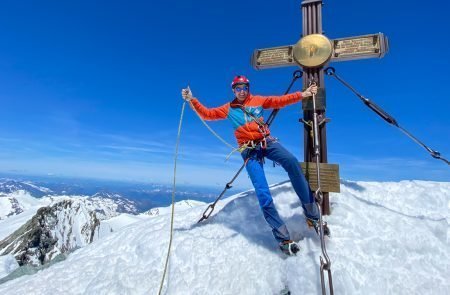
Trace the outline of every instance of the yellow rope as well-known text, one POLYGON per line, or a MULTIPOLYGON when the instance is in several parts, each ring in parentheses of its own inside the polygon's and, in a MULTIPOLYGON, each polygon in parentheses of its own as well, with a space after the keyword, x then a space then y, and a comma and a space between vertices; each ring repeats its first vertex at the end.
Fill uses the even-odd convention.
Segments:
POLYGON ((233 153, 236 152, 242 153, 245 149, 249 148, 250 149, 254 149, 256 146, 254 142, 252 141, 248 141, 250 142, 245 143, 238 147, 233 149, 227 156, 226 159, 226 161, 230 158, 233 153))
POLYGON ((169 244, 166 258, 165 263, 164 270, 158 294, 161 295, 167 270, 170 253, 172 244, 173 236, 173 231, 174 217, 175 209, 174 211, 175 201, 176 179, 177 158, 178 154, 178 150, 181 132, 181 128, 186 104, 185 100, 182 106, 181 114, 179 123, 178 132, 175 150, 174 161, 174 169, 173 182, 172 201, 171 216, 170 229, 170 233, 169 244))
POLYGON ((234 151, 230 152, 232 153, 238 149, 240 148, 235 148, 234 146, 230 144, 221 137, 213 130, 212 129, 205 121, 200 115, 197 111, 193 105, 191 101, 189 101, 191 107, 200 119, 207 129, 221 141, 226 145, 232 149, 234 151))

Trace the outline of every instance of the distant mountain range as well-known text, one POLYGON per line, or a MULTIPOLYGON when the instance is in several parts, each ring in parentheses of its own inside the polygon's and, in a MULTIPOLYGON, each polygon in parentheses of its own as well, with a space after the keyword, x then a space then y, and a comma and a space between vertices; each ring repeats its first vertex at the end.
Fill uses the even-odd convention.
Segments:
MULTIPOLYGON (((22 190, 28 192, 32 197, 39 198, 47 196, 70 196, 74 195, 81 196, 106 196, 117 199, 122 198, 133 202, 138 212, 144 212, 155 207, 164 207, 170 205, 172 193, 172 186, 163 184, 122 182, 101 180, 81 179, 74 179, 43 177, 34 177, 23 176, 19 177, 10 177, 0 178, 0 195, 8 194, 17 191, 22 190)), ((219 194, 223 187, 213 188, 183 185, 177 185, 176 196, 176 200, 187 199, 196 200, 208 202, 214 199, 219 194)), ((231 195, 237 192, 230 189, 228 195, 231 195)))
POLYGON ((45 187, 40 187, 28 181, 18 181, 10 179, 0 179, 0 194, 6 194, 15 192, 21 190, 29 192, 34 197, 38 198, 42 197, 46 195, 51 195, 55 193, 50 189, 45 187))

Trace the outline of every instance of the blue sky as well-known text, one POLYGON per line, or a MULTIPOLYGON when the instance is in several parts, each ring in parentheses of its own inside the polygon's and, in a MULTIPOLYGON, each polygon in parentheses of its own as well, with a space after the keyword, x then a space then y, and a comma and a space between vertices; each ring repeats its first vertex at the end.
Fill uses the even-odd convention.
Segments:
MULTIPOLYGON (((248 62, 254 49, 293 44, 298 41, 301 31, 300 1, 208 1, 2 1, 0 9, 0 172, 6 172, 76 176, 157 182, 172 182, 173 155, 181 106, 180 89, 189 83, 193 92, 207 106, 218 106, 233 98, 229 86, 234 74, 246 74, 252 82, 252 92, 265 95, 282 94, 289 83, 294 67, 255 71, 248 62)), ((448 159, 450 155, 450 104, 446 87, 450 84, 448 49, 450 30, 447 23, 448 1, 434 2, 438 9, 421 1, 344 1, 327 1, 323 9, 325 34, 331 39, 380 32, 386 33, 390 42, 390 52, 382 59, 363 60, 331 64, 340 75, 396 118, 401 125, 448 159)), ((376 116, 345 88, 330 78, 326 78, 327 96, 327 116, 332 119, 327 128, 329 162, 339 164, 342 178, 354 180, 396 181, 406 179, 450 181, 450 168, 445 163, 431 158, 426 151, 376 116)), ((180 183, 223 186, 241 165, 241 158, 236 154, 225 163, 229 149, 209 133, 191 110, 187 108, 183 127, 178 170, 180 183)), ((294 105, 283 110, 273 125, 272 133, 301 160, 303 156, 303 132, 299 123, 300 105, 294 105)), ((231 126, 225 121, 211 123, 212 127, 228 141, 234 143, 231 126)), ((287 177, 281 168, 272 168, 269 162, 266 169, 270 183, 283 180, 287 177)), ((245 174, 237 182, 238 187, 249 187, 250 183, 245 174)))

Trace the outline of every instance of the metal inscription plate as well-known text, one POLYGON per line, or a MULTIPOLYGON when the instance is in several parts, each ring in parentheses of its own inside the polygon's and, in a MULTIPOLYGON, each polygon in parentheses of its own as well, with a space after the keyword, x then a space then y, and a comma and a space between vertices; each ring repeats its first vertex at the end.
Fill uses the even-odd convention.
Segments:
MULTIPOLYGON (((339 165, 335 164, 321 163, 319 165, 320 169, 320 173, 321 187, 322 192, 334 192, 339 193, 340 191, 339 165)), ((300 163, 303 172, 310 185, 311 188, 314 192, 318 188, 317 184, 317 180, 316 163, 310 162, 302 163, 304 162, 300 163)))
POLYGON ((332 61, 339 61, 359 59, 370 58, 382 58, 388 50, 388 42, 386 37, 381 33, 376 34, 353 37, 346 38, 336 39, 332 41, 333 47, 332 61))
MULTIPOLYGON (((333 52, 330 61, 338 61, 353 60, 371 58, 382 58, 388 51, 388 38, 382 33, 375 34, 337 39, 331 40, 333 52)), ((298 66, 294 59, 293 52, 294 45, 287 45, 289 46, 284 46, 269 48, 255 50, 252 56, 251 61, 252 66, 257 70, 277 67, 298 66)))
POLYGON ((262 69, 276 67, 290 66, 295 65, 293 58, 293 46, 289 45, 290 46, 285 46, 269 48, 265 49, 258 49, 254 51, 251 62, 253 67, 256 69, 262 69))

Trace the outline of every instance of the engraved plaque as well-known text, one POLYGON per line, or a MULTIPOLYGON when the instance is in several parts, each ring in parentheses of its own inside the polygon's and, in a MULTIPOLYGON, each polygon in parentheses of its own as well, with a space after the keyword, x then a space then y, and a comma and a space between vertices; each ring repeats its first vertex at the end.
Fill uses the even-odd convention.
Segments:
POLYGON ((333 53, 331 59, 333 61, 355 60, 356 59, 373 58, 377 57, 379 58, 383 57, 388 50, 387 38, 381 33, 376 34, 353 37, 346 38, 336 39, 332 41, 333 47, 333 53))
MULTIPOLYGON (((335 164, 321 163, 319 164, 320 170, 320 174, 321 188, 322 192, 334 192, 339 193, 340 191, 339 165, 335 164)), ((308 181, 310 186, 313 191, 317 190, 317 176, 316 163, 310 162, 300 163, 303 172, 305 176, 308 181)))
POLYGON ((269 48, 265 49, 258 49, 254 51, 251 62, 253 67, 256 69, 263 69, 267 68, 289 66, 296 65, 293 59, 292 47, 290 44, 289 46, 285 46, 269 48))
MULTIPOLYGON (((331 40, 333 52, 330 61, 338 61, 353 60, 371 58, 382 58, 388 51, 388 38, 381 33, 375 34, 337 39, 331 40)), ((251 61, 252 66, 257 70, 277 67, 298 66, 294 59, 293 51, 295 45, 284 46, 255 50, 252 56, 251 61)))

